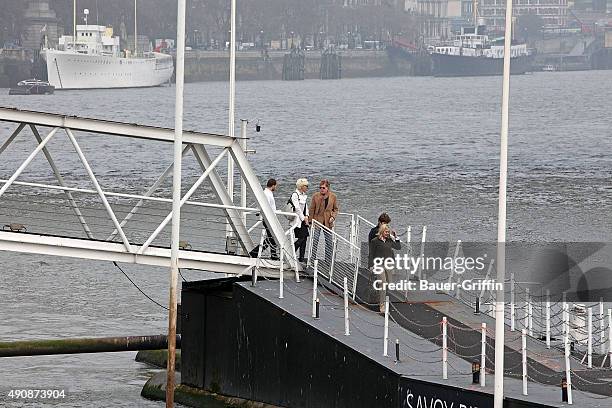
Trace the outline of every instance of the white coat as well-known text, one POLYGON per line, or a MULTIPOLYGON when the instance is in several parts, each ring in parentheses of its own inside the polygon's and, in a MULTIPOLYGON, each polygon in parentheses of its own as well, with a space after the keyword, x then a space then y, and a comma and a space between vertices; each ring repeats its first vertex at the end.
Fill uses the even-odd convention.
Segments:
POLYGON ((307 193, 302 193, 296 189, 292 194, 290 199, 295 209, 294 212, 298 217, 297 219, 294 217, 289 226, 297 228, 300 227, 305 218, 304 214, 309 215, 309 210, 307 204, 307 193))

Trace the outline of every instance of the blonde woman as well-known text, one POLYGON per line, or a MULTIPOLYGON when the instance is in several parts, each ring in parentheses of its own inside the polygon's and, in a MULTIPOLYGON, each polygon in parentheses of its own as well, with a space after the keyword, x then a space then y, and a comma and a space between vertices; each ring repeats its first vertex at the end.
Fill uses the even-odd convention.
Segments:
POLYGON ((308 180, 304 178, 301 178, 296 181, 296 189, 291 196, 288 203, 297 217, 294 217, 291 223, 291 227, 295 227, 294 233, 296 238, 295 247, 296 252, 298 252, 299 261, 304 262, 306 248, 306 244, 309 233, 309 211, 307 203, 307 193, 309 185, 308 180))
MULTIPOLYGON (((388 224, 384 223, 380 225, 379 230, 376 236, 369 244, 369 254, 368 265, 373 274, 375 262, 379 267, 385 264, 385 260, 394 258, 394 249, 401 249, 401 244, 394 234, 392 232, 388 224)), ((392 269, 388 269, 383 266, 384 272, 375 275, 374 279, 381 281, 381 288, 379 291, 379 308, 381 312, 384 312, 384 306, 386 291, 382 286, 386 283, 391 282, 392 278, 392 269)))

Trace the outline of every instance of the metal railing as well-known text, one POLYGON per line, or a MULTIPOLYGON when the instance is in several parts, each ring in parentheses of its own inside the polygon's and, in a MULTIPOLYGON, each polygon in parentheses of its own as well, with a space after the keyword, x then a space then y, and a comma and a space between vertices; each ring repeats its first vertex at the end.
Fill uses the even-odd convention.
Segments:
POLYGON ((340 212, 334 226, 333 230, 340 235, 346 237, 352 245, 350 257, 351 261, 353 261, 361 254, 356 249, 360 250, 363 242, 367 242, 368 233, 370 228, 374 227, 376 224, 371 222, 357 214, 340 212))
POLYGON ((310 230, 310 241, 308 249, 308 267, 314 267, 314 261, 318 259, 318 274, 326 279, 332 284, 342 289, 344 285, 344 278, 347 278, 348 284, 348 292, 354 300, 356 294, 358 271, 361 252, 359 247, 333 230, 326 227, 317 221, 313 219, 310 230))

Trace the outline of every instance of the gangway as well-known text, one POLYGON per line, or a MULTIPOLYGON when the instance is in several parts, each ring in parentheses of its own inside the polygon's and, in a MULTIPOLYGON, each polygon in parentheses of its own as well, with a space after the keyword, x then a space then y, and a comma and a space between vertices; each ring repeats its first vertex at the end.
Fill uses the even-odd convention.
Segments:
MULTIPOLYGON (((113 176, 101 175, 94 170, 101 157, 108 159, 116 154, 115 144, 122 144, 128 160, 132 161, 130 149, 143 148, 163 151, 163 146, 171 146, 174 139, 173 129, 0 107, 0 127, 13 130, 0 147, 0 159, 3 163, 0 178, 0 216, 5 225, 0 234, 0 250, 159 266, 170 266, 170 242, 171 198, 165 182, 172 173, 173 162, 160 155, 132 180, 117 182, 113 176), (140 178, 151 179, 154 168, 159 167, 157 161, 168 164, 148 190, 143 187, 140 178), (25 140, 28 133, 35 146, 25 140), (59 148, 60 154, 51 154, 59 148)), ((239 138, 186 130, 183 135, 183 158, 192 157, 193 182, 181 199, 183 229, 181 236, 180 267, 232 274, 248 273, 257 266, 260 274, 278 274, 278 262, 262 262, 248 255, 264 237, 262 221, 268 226, 273 237, 297 271, 298 267, 291 244, 294 231, 281 224, 285 218, 274 213, 248 160, 239 138), (231 156, 240 175, 242 186, 250 191, 254 206, 236 206, 219 173, 224 156, 231 156)))

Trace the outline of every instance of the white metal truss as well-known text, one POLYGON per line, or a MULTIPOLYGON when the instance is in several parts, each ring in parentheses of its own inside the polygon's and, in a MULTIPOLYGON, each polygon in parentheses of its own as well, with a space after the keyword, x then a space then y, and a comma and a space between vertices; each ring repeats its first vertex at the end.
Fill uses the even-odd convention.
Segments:
MULTIPOLYGON (((111 135, 122 137, 137 138, 170 142, 174 140, 174 129, 125 123, 96 119, 84 118, 47 113, 22 110, 4 107, 0 107, 0 120, 15 123, 55 128, 71 129, 75 131, 80 131, 111 135)), ((232 144, 234 138, 222 135, 190 131, 183 131, 183 144, 198 144, 211 146, 226 147, 232 144)))
MULTIPOLYGON (((249 251, 254 245, 245 224, 245 218, 243 218, 241 213, 234 209, 228 207, 233 206, 232 199, 229 193, 226 189, 221 178, 216 172, 212 172, 209 177, 211 182, 214 187, 214 191, 220 203, 226 206, 228 206, 225 211, 229 226, 232 231, 237 231, 238 237, 243 237, 240 241, 244 250, 249 251)), ((192 145, 192 149, 197 160, 202 170, 213 166, 211 159, 206 150, 200 145, 192 145)))
MULTIPOLYGON (((103 190, 78 141, 75 131, 94 132, 98 134, 170 142, 174 140, 174 131, 170 129, 20 110, 0 107, 0 121, 18 123, 17 128, 0 147, 0 156, 27 126, 31 129, 37 142, 36 147, 7 180, 0 180, 0 197, 13 185, 27 186, 63 192, 71 209, 88 238, 54 236, 38 234, 0 231, 0 250, 63 256, 151 265, 170 266, 170 249, 151 246, 153 241, 172 219, 172 213, 168 214, 143 244, 130 242, 125 231, 131 219, 147 201, 170 203, 171 199, 151 196, 172 172, 173 164, 169 165, 152 186, 143 194, 128 194, 103 190), (65 131, 94 189, 68 187, 47 147, 60 130, 65 131), (104 241, 95 237, 72 193, 96 194, 115 230, 104 241), (44 155, 57 181, 58 185, 17 181, 19 177, 41 151, 44 155), (137 203, 120 222, 109 202, 108 197, 138 199, 137 203), (42 138, 38 127, 52 128, 50 132, 42 138), (121 243, 111 241, 117 236, 121 237, 121 243)), ((251 251, 255 246, 243 216, 244 212, 259 212, 282 251, 286 250, 291 253, 292 243, 269 204, 238 140, 228 136, 194 132, 184 132, 183 156, 191 150, 202 170, 202 174, 181 199, 181 204, 222 209, 233 233, 238 239, 244 253, 251 251), (215 167, 228 152, 232 158, 244 181, 253 194, 256 208, 239 207, 234 205, 220 176, 215 167), (190 200, 192 195, 206 180, 210 182, 219 203, 202 202, 190 200), (222 147, 222 152, 212 161, 205 146, 222 147)), ((180 255, 180 267, 185 268, 203 269, 216 272, 239 274, 256 265, 256 259, 243 256, 236 256, 199 251, 181 250, 180 255)), ((274 274, 269 266, 268 273, 274 274)))
MULTIPOLYGON (((70 191, 64 191, 67 197, 71 207, 72 208, 84 229, 85 232, 88 238, 95 239, 81 212, 79 208, 70 191)), ((56 178, 60 186, 65 187, 66 185, 63 178, 56 165, 47 148, 48 147, 44 147, 42 151, 51 167, 56 178)), ((37 129, 34 125, 29 125, 39 145, 42 143, 42 139, 37 129)))
MULTIPOLYGON (((53 256, 59 256, 92 260, 107 261, 166 267, 170 267, 170 248, 149 247, 144 255, 137 255, 140 246, 132 245, 132 253, 127 252, 123 243, 96 241, 58 237, 53 237, 31 234, 25 234, 0 231, 0 250, 21 253, 29 253, 53 256)), ((257 259, 240 256, 212 253, 199 252, 188 250, 179 250, 180 268, 193 269, 238 275, 247 273, 258 264, 260 276, 278 277, 278 263, 268 262, 257 264, 257 259)))

